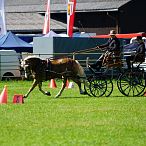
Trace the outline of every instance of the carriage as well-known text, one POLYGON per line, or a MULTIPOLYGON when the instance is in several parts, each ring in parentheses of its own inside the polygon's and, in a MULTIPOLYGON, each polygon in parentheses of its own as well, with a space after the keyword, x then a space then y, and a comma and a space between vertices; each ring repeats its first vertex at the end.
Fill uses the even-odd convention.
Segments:
MULTIPOLYGON (((113 79, 116 79, 116 82, 118 89, 123 95, 128 96, 139 96, 143 95, 146 85, 146 80, 144 68, 141 64, 145 61, 143 60, 138 60, 140 61, 135 60, 131 61, 131 69, 127 69, 127 68, 125 65, 125 61, 122 54, 119 56, 112 56, 111 58, 111 62, 109 59, 107 62, 104 66, 104 68, 101 72, 97 71, 91 67, 88 63, 90 61, 87 61, 87 67, 90 71, 92 74, 87 77, 88 81, 88 86, 84 86, 85 91, 86 91, 89 96, 99 97, 104 96, 108 97, 109 96, 112 94, 114 86, 113 85, 113 79), (113 78, 113 75, 109 75, 108 72, 112 67, 112 70, 116 70, 116 77, 113 78), (118 57, 118 62, 116 61, 117 59, 118 57), (122 55, 122 59, 121 57, 122 55)), ((126 51, 130 49, 128 52, 132 52, 134 46, 133 43, 131 48, 131 45, 127 47, 125 47, 126 51)), ((125 53, 126 54, 127 52, 125 52, 125 53)))
MULTIPOLYGON (((28 97, 28 96, 33 89, 38 85, 39 89, 42 93, 46 95, 50 95, 50 92, 43 91, 42 88, 42 82, 48 80, 55 78, 59 78, 63 80, 62 88, 61 88, 59 92, 55 97, 59 97, 62 93, 65 87, 66 87, 66 83, 67 79, 71 79, 72 80, 77 84, 79 88, 80 94, 87 94, 90 96, 99 97, 104 96, 109 97, 113 91, 114 86, 113 85, 113 76, 112 76, 108 74, 108 70, 111 68, 117 69, 119 73, 116 73, 116 78, 117 86, 119 90, 123 95, 128 96, 138 96, 143 95, 146 85, 145 74, 144 69, 145 68, 141 67, 142 62, 137 62, 133 61, 132 66, 130 70, 123 68, 123 60, 121 60, 121 56, 111 56, 111 58, 104 58, 109 60, 103 65, 105 66, 103 70, 99 72, 100 71, 96 71, 92 68, 90 66, 87 60, 87 67, 88 69, 91 73, 91 75, 86 75, 84 70, 83 68, 78 61, 67 57, 54 59, 43 60, 38 57, 31 56, 26 58, 22 62, 22 67, 24 68, 26 76, 31 73, 34 79, 32 86, 24 97, 28 97), (84 84, 84 90, 82 90, 81 82, 82 83, 84 84)), ((94 48, 93 48, 94 51, 96 49, 94 48)))

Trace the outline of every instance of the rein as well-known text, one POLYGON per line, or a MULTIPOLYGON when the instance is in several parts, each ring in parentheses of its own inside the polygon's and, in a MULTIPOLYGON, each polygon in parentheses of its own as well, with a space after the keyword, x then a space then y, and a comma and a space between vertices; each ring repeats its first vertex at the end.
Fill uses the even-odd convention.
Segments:
POLYGON ((103 51, 103 49, 100 49, 97 45, 96 47, 90 48, 83 50, 76 51, 71 53, 70 54, 65 56, 63 55, 61 55, 53 57, 48 58, 49 60, 53 60, 61 58, 65 58, 73 55, 82 53, 91 52, 97 50, 103 51))
POLYGON ((90 52, 97 50, 101 50, 97 45, 96 47, 90 48, 83 50, 81 50, 73 52, 73 54, 79 53, 77 54, 81 53, 90 52))

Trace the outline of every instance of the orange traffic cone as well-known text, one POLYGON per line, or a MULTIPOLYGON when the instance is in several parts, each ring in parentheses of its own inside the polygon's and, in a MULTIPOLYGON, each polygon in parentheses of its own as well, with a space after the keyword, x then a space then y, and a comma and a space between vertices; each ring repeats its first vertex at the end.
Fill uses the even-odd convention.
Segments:
POLYGON ((69 82, 67 78, 66 84, 66 88, 70 87, 69 86, 69 82))
POLYGON ((0 103, 7 103, 8 94, 7 91, 7 86, 5 84, 3 91, 1 92, 0 99, 0 103))
POLYGON ((143 95, 144 96, 146 96, 146 90, 143 95))
POLYGON ((23 104, 24 103, 23 96, 24 95, 19 94, 15 94, 13 97, 13 103, 18 103, 23 104))
POLYGON ((49 87, 52 88, 56 88, 57 86, 54 79, 51 79, 49 87))

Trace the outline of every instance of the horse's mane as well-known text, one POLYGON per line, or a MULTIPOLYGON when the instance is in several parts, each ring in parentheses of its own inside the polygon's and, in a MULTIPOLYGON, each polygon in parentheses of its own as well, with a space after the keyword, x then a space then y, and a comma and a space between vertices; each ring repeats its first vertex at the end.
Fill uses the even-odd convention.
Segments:
POLYGON ((27 60, 32 58, 36 58, 40 59, 40 57, 33 55, 29 56, 28 56, 23 60, 27 60))

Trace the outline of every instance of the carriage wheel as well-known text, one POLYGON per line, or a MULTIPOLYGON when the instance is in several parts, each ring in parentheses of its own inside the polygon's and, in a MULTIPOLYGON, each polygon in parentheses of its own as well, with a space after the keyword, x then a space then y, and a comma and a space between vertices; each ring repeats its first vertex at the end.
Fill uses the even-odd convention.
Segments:
POLYGON ((125 95, 128 96, 138 96, 143 93, 144 90, 146 86, 146 83, 144 75, 144 71, 142 70, 131 70, 133 71, 128 71, 121 75, 119 81, 120 79, 120 92, 125 95))
POLYGON ((84 86, 85 94, 86 92, 89 96, 93 96, 92 95, 90 91, 90 82, 93 77, 94 76, 90 76, 89 78, 88 76, 86 83, 85 82, 84 86))
POLYGON ((90 91, 94 97, 99 97, 105 94, 105 93, 107 89, 107 81, 103 78, 99 76, 98 78, 96 77, 93 78, 90 82, 90 91))
POLYGON ((107 97, 108 97, 112 94, 113 90, 113 83, 111 79, 107 80, 107 89, 104 95, 107 97))
POLYGON ((121 78, 122 74, 120 74, 117 81, 117 86, 119 91, 124 95, 126 94, 122 92, 124 91, 121 89, 121 78))

